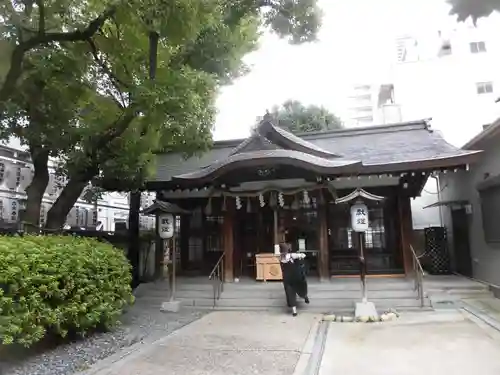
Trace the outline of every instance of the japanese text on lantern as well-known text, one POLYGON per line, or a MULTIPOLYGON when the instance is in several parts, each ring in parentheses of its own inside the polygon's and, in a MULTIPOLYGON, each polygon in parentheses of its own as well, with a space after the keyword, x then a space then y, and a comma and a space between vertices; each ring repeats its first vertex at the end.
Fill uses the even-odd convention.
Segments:
POLYGON ((356 204, 351 207, 351 225, 353 230, 357 232, 363 232, 369 229, 368 209, 367 206, 363 204, 356 204))
POLYGON ((170 238, 172 237, 174 232, 174 228, 173 215, 169 214, 164 214, 160 216, 159 220, 159 224, 158 233, 161 238, 170 238))

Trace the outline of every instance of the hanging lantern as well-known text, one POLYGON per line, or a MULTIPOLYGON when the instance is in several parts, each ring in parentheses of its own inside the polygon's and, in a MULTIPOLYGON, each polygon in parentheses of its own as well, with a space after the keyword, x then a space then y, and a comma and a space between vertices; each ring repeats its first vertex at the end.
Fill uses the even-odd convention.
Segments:
POLYGON ((236 207, 239 211, 242 207, 241 199, 238 195, 236 198, 236 207))
POLYGON ((324 192, 320 190, 318 194, 318 204, 320 205, 324 205, 325 203, 325 199, 323 193, 324 192))
POLYGON ((223 199, 222 207, 221 208, 222 212, 225 212, 227 209, 226 201, 226 197, 224 194, 223 199))
POLYGON ((251 198, 247 198, 247 205, 246 207, 247 213, 251 213, 251 198))
POLYGON ((304 190, 303 193, 303 200, 305 205, 309 205, 310 203, 310 199, 309 194, 307 190, 304 190))
POLYGON ((284 207, 284 197, 282 193, 283 192, 279 192, 278 197, 278 202, 280 207, 284 207))
POLYGON ((264 207, 265 206, 265 202, 263 194, 261 194, 263 193, 259 194, 259 201, 260 207, 264 207))
POLYGON ((271 193, 270 200, 270 205, 272 208, 276 207, 277 203, 277 197, 275 193, 271 193))
POLYGON ((208 202, 205 208, 205 214, 206 216, 210 216, 212 215, 212 211, 211 196, 208 200, 208 202))

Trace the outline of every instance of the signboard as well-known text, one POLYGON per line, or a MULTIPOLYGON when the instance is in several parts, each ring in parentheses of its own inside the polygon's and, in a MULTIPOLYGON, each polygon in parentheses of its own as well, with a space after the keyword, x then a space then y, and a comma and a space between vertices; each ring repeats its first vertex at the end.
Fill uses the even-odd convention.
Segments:
POLYGON ((351 216, 351 223, 352 229, 356 232, 364 232, 368 230, 369 226, 368 209, 366 205, 357 203, 351 206, 350 212, 351 216))
POLYGON ((299 251, 305 251, 306 249, 306 243, 305 239, 298 239, 298 245, 299 251))
POLYGON ((161 214, 159 218, 159 224, 158 231, 159 236, 163 239, 168 239, 173 237, 174 231, 174 218, 172 214, 161 214))
POLYGON ((275 244, 274 247, 274 254, 276 255, 280 255, 280 248, 279 244, 275 244))

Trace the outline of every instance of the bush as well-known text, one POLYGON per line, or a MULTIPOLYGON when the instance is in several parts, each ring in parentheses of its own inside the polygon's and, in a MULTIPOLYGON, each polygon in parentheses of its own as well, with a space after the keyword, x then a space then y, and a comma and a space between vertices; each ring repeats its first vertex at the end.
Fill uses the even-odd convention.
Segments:
POLYGON ((4 344, 18 343, 27 346, 39 341, 49 333, 64 337, 69 333, 84 334, 97 328, 110 328, 116 325, 124 307, 133 301, 130 284, 131 280, 130 266, 123 252, 106 243, 102 243, 90 238, 67 236, 36 236, 29 235, 22 237, 0 236, 0 341, 4 344))

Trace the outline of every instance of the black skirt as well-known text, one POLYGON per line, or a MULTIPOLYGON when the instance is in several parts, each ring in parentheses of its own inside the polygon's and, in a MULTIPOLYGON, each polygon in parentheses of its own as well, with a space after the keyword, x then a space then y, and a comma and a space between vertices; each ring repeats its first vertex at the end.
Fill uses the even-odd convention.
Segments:
POLYGON ((304 262, 297 260, 293 261, 295 262, 281 263, 283 276, 283 280, 288 307, 296 306, 296 295, 302 298, 307 297, 307 289, 308 289, 305 271, 304 262))

